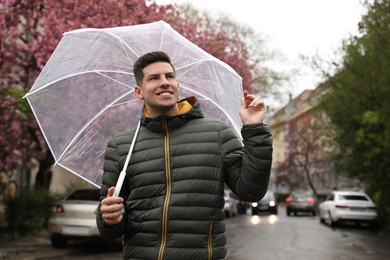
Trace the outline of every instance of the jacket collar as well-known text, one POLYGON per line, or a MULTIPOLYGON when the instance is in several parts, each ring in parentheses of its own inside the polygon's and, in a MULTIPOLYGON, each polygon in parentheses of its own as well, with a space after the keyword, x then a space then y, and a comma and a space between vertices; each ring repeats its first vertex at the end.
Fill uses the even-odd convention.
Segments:
POLYGON ((183 99, 178 102, 179 111, 178 115, 174 116, 166 116, 164 115, 152 118, 148 116, 146 108, 144 108, 143 113, 141 120, 141 125, 145 127, 154 132, 160 132, 164 131, 163 125, 162 121, 166 121, 167 125, 168 125, 168 129, 172 130, 178 128, 184 124, 190 119, 199 118, 203 117, 202 111, 201 111, 199 102, 196 97, 192 96, 187 98, 183 99))

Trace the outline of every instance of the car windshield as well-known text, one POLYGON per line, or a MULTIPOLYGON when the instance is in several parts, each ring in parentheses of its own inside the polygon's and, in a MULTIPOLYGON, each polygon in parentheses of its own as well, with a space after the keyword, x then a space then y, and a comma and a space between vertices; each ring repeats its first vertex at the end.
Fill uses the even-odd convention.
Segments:
POLYGON ((267 192, 262 199, 263 200, 272 200, 273 198, 273 194, 271 192, 267 192))
POLYGON ((309 194, 303 193, 294 193, 296 194, 292 194, 292 198, 295 199, 301 198, 305 198, 309 197, 309 194))
POLYGON ((359 195, 339 195, 339 199, 342 200, 355 200, 364 201, 368 201, 368 200, 365 196, 359 195))
POLYGON ((74 192, 70 195, 68 196, 67 200, 84 200, 95 201, 99 201, 100 197, 100 191, 97 189, 85 189, 81 190, 78 190, 74 192))

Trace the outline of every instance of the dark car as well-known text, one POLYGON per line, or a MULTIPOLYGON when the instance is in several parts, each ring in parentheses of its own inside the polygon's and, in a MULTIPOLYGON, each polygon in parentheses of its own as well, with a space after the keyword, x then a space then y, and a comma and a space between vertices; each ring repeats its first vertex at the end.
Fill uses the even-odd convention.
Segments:
POLYGON ((317 201, 314 196, 312 192, 308 191, 294 191, 285 199, 286 205, 286 212, 289 217, 292 214, 296 214, 300 212, 303 212, 310 213, 314 216, 316 215, 317 211, 317 201))
POLYGON ((253 202, 252 205, 252 215, 256 215, 260 213, 261 212, 269 212, 269 213, 277 215, 278 213, 278 207, 276 198, 274 192, 270 191, 267 191, 267 192, 262 199, 258 202, 253 202))

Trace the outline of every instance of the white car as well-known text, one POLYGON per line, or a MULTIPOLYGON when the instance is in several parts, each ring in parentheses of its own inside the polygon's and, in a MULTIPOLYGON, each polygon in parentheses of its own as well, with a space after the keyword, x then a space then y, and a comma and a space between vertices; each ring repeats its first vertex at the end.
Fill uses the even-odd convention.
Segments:
POLYGON ((362 222, 370 224, 371 226, 375 226, 377 223, 378 214, 377 213, 377 207, 371 199, 367 194, 363 192, 349 191, 334 191, 327 196, 326 200, 319 205, 319 211, 320 219, 321 223, 326 223, 330 226, 334 226, 342 222, 348 223, 351 222, 357 223, 362 222))
POLYGON ((224 208, 225 215, 227 218, 235 216, 238 214, 238 200, 235 194, 230 190, 225 190, 224 193, 224 197, 225 201, 224 208))
POLYGON ((85 188, 81 189, 78 189, 69 194, 66 198, 58 202, 53 206, 50 218, 48 224, 48 229, 52 246, 56 248, 61 248, 66 246, 70 240, 81 239, 102 239, 99 233, 96 222, 96 215, 100 197, 99 189, 91 188, 85 188))

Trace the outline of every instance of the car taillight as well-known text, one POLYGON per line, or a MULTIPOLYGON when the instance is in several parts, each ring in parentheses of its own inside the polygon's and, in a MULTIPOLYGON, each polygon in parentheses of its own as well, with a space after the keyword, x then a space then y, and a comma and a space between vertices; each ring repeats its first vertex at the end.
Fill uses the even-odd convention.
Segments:
POLYGON ((225 199, 225 202, 230 203, 232 201, 229 199, 225 199))
POLYGON ((64 207, 61 205, 56 205, 52 207, 52 212, 55 213, 63 213, 64 211, 64 207))
POLYGON ((292 198, 291 197, 287 197, 285 201, 287 202, 285 203, 288 203, 292 201, 292 198))
POLYGON ((308 198, 307 201, 312 204, 314 204, 315 203, 315 199, 313 198, 308 198))

